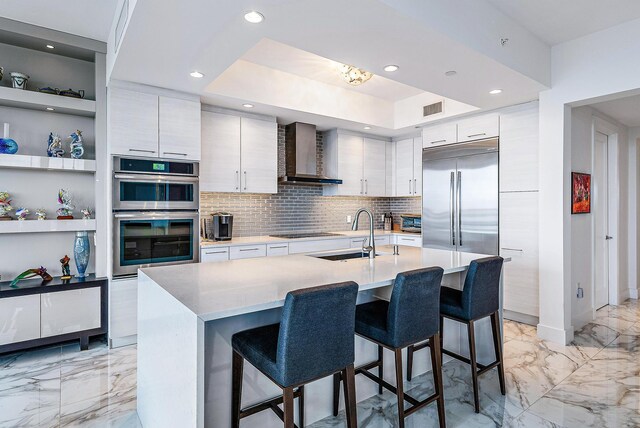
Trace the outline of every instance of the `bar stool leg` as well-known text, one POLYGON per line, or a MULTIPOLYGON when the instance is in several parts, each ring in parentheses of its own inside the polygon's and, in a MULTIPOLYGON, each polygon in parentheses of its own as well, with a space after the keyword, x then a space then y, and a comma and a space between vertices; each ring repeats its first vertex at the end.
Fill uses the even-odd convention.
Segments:
POLYGON ((498 373, 501 392, 502 396, 506 394, 505 381, 503 360, 502 343, 500 332, 499 323, 499 314, 500 313, 496 312, 491 315, 491 320, 495 353, 497 362, 499 361, 498 369, 498 373))
MULTIPOLYGON (((379 364, 378 371, 378 375, 380 379, 384 379, 384 361, 383 363, 384 348, 380 345, 378 345, 378 358, 379 364)), ((378 393, 381 394, 383 393, 383 388, 382 384, 378 384, 378 393)))
POLYGON ((333 376, 333 416, 338 416, 339 406, 340 388, 341 374, 336 372, 333 376))
POLYGON ((469 348, 471 370, 473 387, 474 397, 475 412, 479 414, 479 397, 478 378, 478 374, 476 356, 475 339, 474 322, 470 320, 468 324, 469 348))
POLYGON ((429 339, 430 348, 431 354, 432 368, 434 380, 435 391, 438 395, 437 402, 437 406, 440 428, 446 428, 444 400, 444 393, 443 386, 441 353, 440 342, 440 334, 436 334, 429 339))
POLYGON ((405 424, 404 399, 403 380, 404 380, 403 374, 402 363, 402 349, 394 349, 395 357, 396 379, 396 383, 398 406, 398 418, 399 428, 404 428, 405 424))
POLYGON ((238 353, 234 351, 232 358, 232 406, 231 417, 232 421, 231 426, 233 428, 239 428, 241 405, 242 386, 244 358, 238 353))
POLYGON ((440 350, 444 349, 443 345, 444 333, 444 317, 440 316, 440 336, 439 340, 440 344, 440 350))
POLYGON ((284 428, 294 428, 294 396, 293 387, 288 387, 283 389, 283 399, 284 421, 284 428))
POLYGON ((343 374, 345 402, 345 410, 346 414, 347 428, 357 428, 356 394, 355 387, 355 370, 353 364, 343 370, 343 374))
POLYGON ((414 351, 414 347, 415 346, 411 345, 407 347, 407 371, 406 378, 408 382, 410 382, 412 378, 413 358, 414 351))
POLYGON ((304 385, 303 385, 298 388, 299 392, 298 402, 299 410, 299 428, 303 428, 304 426, 304 385))

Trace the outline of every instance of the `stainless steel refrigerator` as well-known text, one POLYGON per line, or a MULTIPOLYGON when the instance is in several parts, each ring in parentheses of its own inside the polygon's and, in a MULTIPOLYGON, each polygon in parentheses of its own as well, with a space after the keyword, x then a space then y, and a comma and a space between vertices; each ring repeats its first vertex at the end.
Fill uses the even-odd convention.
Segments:
POLYGON ((499 174, 498 176, 499 149, 498 138, 425 149, 423 149, 423 204, 422 223, 423 247, 494 255, 498 254, 499 238, 499 174))

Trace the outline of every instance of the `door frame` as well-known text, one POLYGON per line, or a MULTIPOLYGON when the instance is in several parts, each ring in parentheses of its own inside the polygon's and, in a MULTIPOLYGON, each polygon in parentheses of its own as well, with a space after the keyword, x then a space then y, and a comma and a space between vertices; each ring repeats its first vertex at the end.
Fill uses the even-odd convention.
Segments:
MULTIPOLYGON (((618 283, 619 258, 617 241, 619 237, 619 178, 617 173, 619 130, 617 126, 595 115, 593 119, 591 146, 592 160, 591 171, 595 173, 595 144, 596 132, 607 135, 608 139, 607 149, 608 213, 609 233, 613 238, 609 245, 608 294, 609 304, 619 304, 620 294, 618 283)), ((592 263, 591 276, 591 303, 594 319, 596 310, 595 295, 595 263, 596 259, 595 242, 596 226, 595 215, 591 216, 591 234, 592 238, 591 259, 592 263)))

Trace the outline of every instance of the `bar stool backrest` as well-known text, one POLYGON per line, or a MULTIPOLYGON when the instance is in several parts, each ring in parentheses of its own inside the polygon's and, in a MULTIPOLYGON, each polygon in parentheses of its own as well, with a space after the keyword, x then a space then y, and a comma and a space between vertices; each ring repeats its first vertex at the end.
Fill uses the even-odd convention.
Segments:
POLYGON ((395 278, 387 316, 387 330, 390 335, 391 345, 398 348, 404 347, 428 339, 439 331, 440 290, 443 274, 443 269, 439 267, 430 267, 432 268, 421 269, 399 273, 395 278))
POLYGON ((466 276, 462 296, 462 308, 468 319, 473 320, 485 317, 499 310, 499 295, 500 279, 503 263, 503 258, 498 256, 494 256, 475 260, 471 262, 466 276))
POLYGON ((281 318, 276 359, 279 371, 283 374, 284 385, 297 385, 332 374, 354 363, 355 312, 358 286, 355 282, 346 282, 292 291, 287 294, 281 318))

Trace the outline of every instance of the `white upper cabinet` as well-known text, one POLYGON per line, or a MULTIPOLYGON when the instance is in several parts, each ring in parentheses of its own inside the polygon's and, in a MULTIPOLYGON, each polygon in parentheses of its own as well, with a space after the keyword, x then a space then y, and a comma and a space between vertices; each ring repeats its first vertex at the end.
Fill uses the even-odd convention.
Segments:
POLYGON ((277 163, 277 123, 267 121, 242 117, 241 122, 241 135, 240 154, 242 171, 241 176, 242 192, 255 193, 277 193, 277 163))
POLYGON ((154 157, 194 160, 200 160, 200 102, 161 96, 118 88, 110 88, 109 93, 109 137, 111 153, 131 156, 154 157))
POLYGON ((364 152, 363 161, 364 171, 363 175, 364 181, 364 195, 369 196, 386 196, 386 150, 387 142, 383 140, 379 140, 371 138, 364 138, 364 152))
POLYGON ((448 123, 440 124, 423 128, 422 137, 422 145, 424 148, 456 143, 457 141, 457 128, 456 123, 452 123, 448 123))
POLYGON ((422 153, 423 149, 422 144, 422 137, 417 137, 413 139, 414 145, 414 154, 413 158, 414 164, 414 191, 413 196, 422 195, 422 153))
POLYGON ((135 156, 158 157, 158 97, 154 95, 136 92, 117 88, 109 89, 109 114, 110 132, 109 139, 112 154, 117 154, 135 156))
POLYGON ((277 122, 235 116, 226 114, 202 111, 202 160, 200 166, 200 187, 202 191, 221 192, 277 193, 277 122))
POLYGON ((417 137, 400 140, 395 143, 396 147, 396 191, 395 196, 414 196, 421 195, 422 191, 422 137, 417 137))
POLYGON ((457 141, 460 142, 479 140, 487 138, 495 137, 499 135, 499 125, 500 117, 498 113, 491 113, 460 120, 457 124, 457 141))
POLYGON ((200 187, 201 191, 218 192, 240 192, 240 117, 224 114, 202 111, 202 159, 200 165, 200 187))
POLYGON ((500 122, 500 191, 530 191, 539 189, 538 181, 539 177, 538 157, 539 123, 538 103, 534 102, 522 106, 518 106, 501 113, 500 122))
POLYGON ((201 158, 201 110, 200 103, 192 101, 161 96, 159 100, 159 145, 160 157, 167 158, 198 160, 201 158))

